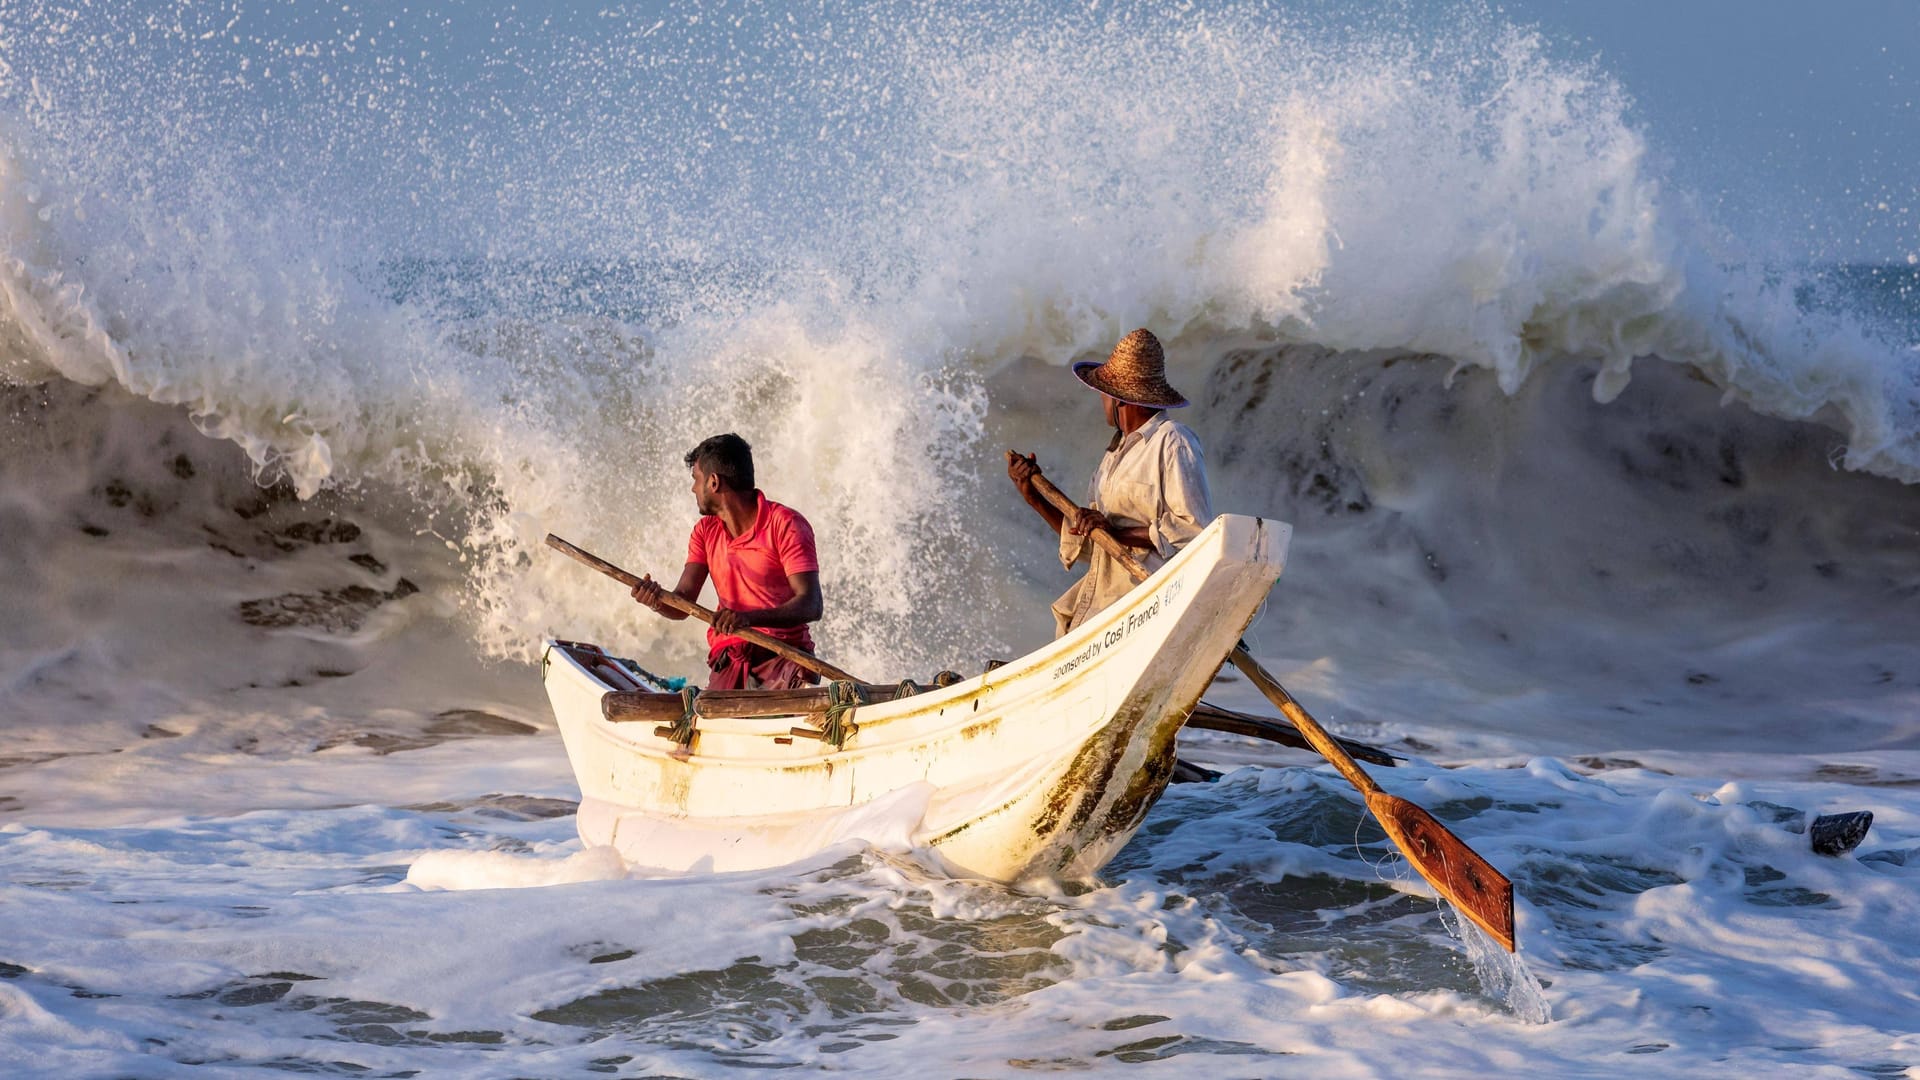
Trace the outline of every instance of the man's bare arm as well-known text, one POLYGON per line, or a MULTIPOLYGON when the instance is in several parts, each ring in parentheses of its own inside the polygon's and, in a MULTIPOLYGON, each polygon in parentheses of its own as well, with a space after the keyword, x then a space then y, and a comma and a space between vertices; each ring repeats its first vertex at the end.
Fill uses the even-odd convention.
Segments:
POLYGON ((788 575, 788 583, 794 594, 790 599, 775 607, 753 611, 735 611, 722 607, 715 611, 714 629, 721 633, 733 633, 748 627, 776 628, 798 626, 817 621, 823 613, 823 598, 817 570, 788 575))
MULTIPOLYGON (((649 576, 644 576, 641 583, 632 589, 631 594, 635 600, 665 618, 675 621, 687 619, 686 613, 663 604, 659 599, 663 589, 649 576)), ((683 599, 697 602, 708 577, 708 567, 703 563, 687 563, 684 567, 679 583, 672 591, 683 599)))

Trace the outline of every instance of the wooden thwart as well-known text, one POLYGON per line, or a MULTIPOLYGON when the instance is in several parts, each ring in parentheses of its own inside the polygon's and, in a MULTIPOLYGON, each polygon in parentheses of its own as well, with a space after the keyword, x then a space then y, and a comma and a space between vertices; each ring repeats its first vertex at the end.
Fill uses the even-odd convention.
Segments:
MULTIPOLYGON (((1436 890, 1509 951, 1515 949, 1512 886, 1508 879, 1418 805, 1382 790, 1345 749, 1314 720, 1241 644, 1228 657, 1275 705, 1305 739, 1363 794, 1369 809, 1412 865, 1436 890)), ((1151 575, 1132 553, 1106 530, 1095 529, 1091 538, 1140 582, 1151 575)), ((1081 509, 1037 470, 1032 478, 1035 489, 1065 516, 1068 528, 1081 509)))

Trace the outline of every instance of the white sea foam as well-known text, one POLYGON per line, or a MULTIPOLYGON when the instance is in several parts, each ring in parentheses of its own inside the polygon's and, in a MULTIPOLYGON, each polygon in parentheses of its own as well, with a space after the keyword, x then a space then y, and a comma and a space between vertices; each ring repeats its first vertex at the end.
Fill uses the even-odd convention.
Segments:
POLYGON ((447 851, 429 852, 410 864, 406 882, 427 889, 528 888, 622 879, 628 873, 624 862, 611 847, 591 847, 560 859, 518 856, 499 852, 469 852, 447 851))

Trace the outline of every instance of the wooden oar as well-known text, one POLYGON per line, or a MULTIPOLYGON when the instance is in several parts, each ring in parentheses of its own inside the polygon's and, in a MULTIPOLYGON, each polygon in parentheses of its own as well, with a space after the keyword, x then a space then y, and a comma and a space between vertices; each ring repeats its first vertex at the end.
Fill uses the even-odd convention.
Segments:
MULTIPOLYGON (((1515 949, 1512 888, 1508 879, 1418 805, 1384 791, 1354 760, 1239 643, 1229 657, 1329 763, 1361 791, 1368 807, 1415 869, 1441 894, 1510 951, 1515 949)), ((1140 582, 1151 575, 1123 544, 1102 528, 1091 532, 1092 539, 1140 582)), ((1069 529, 1081 509, 1037 470, 1031 478, 1036 490, 1066 517, 1062 527, 1069 529)))
MULTIPOLYGON (((732 632, 736 636, 767 649, 801 667, 831 680, 860 681, 854 676, 786 642, 751 628, 744 627, 732 632)), ((548 534, 545 541, 548 545, 578 561, 630 587, 640 585, 641 578, 569 543, 553 534, 548 534)), ((663 588, 660 595, 666 605, 709 624, 714 622, 715 612, 663 588)))

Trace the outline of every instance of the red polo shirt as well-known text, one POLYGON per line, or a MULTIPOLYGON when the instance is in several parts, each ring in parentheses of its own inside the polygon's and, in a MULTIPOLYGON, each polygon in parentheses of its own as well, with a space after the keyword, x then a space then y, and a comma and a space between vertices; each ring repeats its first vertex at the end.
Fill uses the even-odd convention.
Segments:
MULTIPOLYGON (((721 605, 732 610, 762 610, 780 605, 795 596, 787 577, 799 573, 819 571, 813 531, 803 515, 756 492, 758 508, 754 523, 739 537, 730 536, 719 515, 701 516, 690 536, 686 562, 707 567, 721 605)), ((753 628, 810 652, 814 647, 807 625, 780 628, 760 627, 753 628)), ((711 657, 742 639, 731 635, 722 635, 709 628, 707 634, 711 657)))

